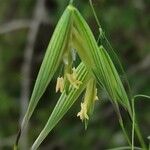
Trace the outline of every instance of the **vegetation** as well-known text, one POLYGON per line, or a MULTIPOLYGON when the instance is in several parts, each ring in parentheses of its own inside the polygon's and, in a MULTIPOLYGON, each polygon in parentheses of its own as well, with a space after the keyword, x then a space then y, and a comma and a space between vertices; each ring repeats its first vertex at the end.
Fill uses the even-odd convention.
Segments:
MULTIPOLYGON (((59 21, 52 36, 35 83, 28 108, 22 123, 20 131, 19 131, 14 149, 17 149, 20 136, 25 138, 21 144, 22 149, 27 149, 28 146, 29 136, 35 137, 35 135, 29 134, 30 128, 25 128, 31 117, 36 106, 41 98, 50 98, 46 95, 42 96, 48 86, 50 81, 52 82, 52 86, 47 89, 52 89, 50 92, 54 95, 54 89, 55 85, 53 83, 52 76, 55 82, 58 75, 56 86, 56 93, 60 90, 61 94, 59 99, 46 125, 30 149, 37 149, 39 146, 49 133, 56 125, 68 110, 72 107, 77 111, 81 102, 81 110, 76 114, 85 124, 85 129, 89 125, 87 132, 94 134, 86 137, 90 139, 80 139, 80 143, 76 144, 81 148, 83 144, 83 149, 90 148, 90 149, 96 144, 92 144, 92 138, 103 137, 106 139, 111 135, 115 135, 116 131, 112 128, 108 129, 105 125, 101 127, 97 122, 99 118, 98 115, 99 108, 104 109, 103 111, 107 112, 108 105, 111 108, 112 112, 117 114, 112 117, 116 123, 118 119, 123 132, 119 132, 121 136, 124 134, 124 137, 120 137, 123 141, 122 143, 115 144, 115 146, 122 145, 130 145, 127 147, 120 147, 123 149, 148 149, 148 140, 143 138, 149 135, 142 135, 139 126, 136 116, 137 116, 136 108, 134 103, 137 98, 144 99, 150 98, 148 96, 142 95, 130 94, 135 91, 132 91, 125 74, 122 66, 117 56, 107 38, 99 22, 91 1, 90 2, 89 9, 93 14, 97 24, 97 33, 95 33, 95 37, 98 36, 98 40, 96 41, 93 34, 89 26, 78 10, 74 6, 71 2, 67 7, 59 21), (96 130, 92 126, 92 120, 96 128, 105 132, 102 134, 96 135, 96 130), (83 102, 78 100, 73 107, 73 105, 78 98, 83 96, 84 90, 85 92, 83 102), (107 93, 112 104, 111 106, 110 103, 104 95, 107 93), (94 100, 102 99, 99 103, 94 100), (97 105, 94 112, 95 101, 97 105), (24 129, 26 133, 22 136, 24 129), (93 116, 96 116, 95 121, 93 116), (91 132, 88 131, 90 127, 91 132)), ((43 21, 49 24, 49 19, 43 20, 43 16, 40 18, 37 10, 41 7, 40 13, 44 10, 41 4, 46 4, 43 2, 37 1, 34 17, 34 19, 29 25, 30 30, 29 33, 34 32, 29 35, 29 46, 25 49, 24 60, 22 67, 22 74, 24 78, 22 82, 21 106, 23 106, 21 110, 21 119, 25 111, 29 94, 30 81, 29 78, 32 62, 32 58, 34 47, 31 47, 34 43, 41 24, 43 21), (41 19, 36 19, 36 12, 37 16, 41 19), (35 35, 34 37, 30 35, 35 35)), ((46 120, 46 116, 49 108, 43 108, 42 111, 37 110, 37 116, 41 121, 46 120), (43 111, 43 117, 41 115, 43 111)), ((60 127, 60 131, 64 131, 64 137, 67 137, 66 141, 70 142, 70 138, 66 136, 67 132, 73 133, 77 132, 69 129, 69 128, 73 129, 74 124, 66 127, 66 131, 60 127)), ((106 140, 103 141, 96 149, 103 149, 114 146, 112 142, 105 144, 106 140), (110 146, 106 145, 110 143, 110 146)), ((132 75, 141 68, 140 64, 135 70, 136 66, 131 68, 134 73, 127 73, 132 75)), ((7 29, 3 28, 2 34, 6 34, 7 29)), ((38 135, 39 131, 33 130, 34 134, 38 135)), ((75 149, 78 147, 71 145, 70 149, 75 149)), ((71 140, 73 144, 79 137, 71 140)), ((56 100, 59 95, 57 95, 52 97, 56 100)), ((140 123, 140 127, 143 122, 141 119, 140 123)), ((148 92, 143 92, 143 94, 148 94, 148 92)), ((42 104, 38 106, 40 110, 42 104)), ((32 127, 37 127, 33 123, 32 127)), ((2 74, 5 69, 2 68, 2 74)), ((82 5, 87 8, 89 6, 82 5)), ((28 26, 28 22, 26 22, 26 26, 28 26)), ((146 60, 146 68, 148 63, 146 60)), ((101 123, 106 121, 102 120, 101 123)), ((24 21, 22 25, 25 25, 24 21)), ((142 102, 145 104, 148 102, 142 102)), ((149 113, 148 109, 146 113, 149 113)), ((56 138, 50 137, 54 139, 56 138)))

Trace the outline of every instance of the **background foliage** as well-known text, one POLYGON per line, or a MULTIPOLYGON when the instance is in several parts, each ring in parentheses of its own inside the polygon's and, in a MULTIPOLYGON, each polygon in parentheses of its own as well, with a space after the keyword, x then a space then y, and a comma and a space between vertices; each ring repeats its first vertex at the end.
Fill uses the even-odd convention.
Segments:
MULTIPOLYGON (((23 89, 21 87, 24 76, 23 77, 21 71, 25 62, 24 51, 26 50, 27 44, 33 44, 33 47, 31 47, 34 51, 30 67, 29 77, 30 81, 30 92, 31 92, 46 48, 55 26, 60 16, 67 5, 68 1, 64 0, 45 0, 44 2, 45 18, 42 20, 36 34, 35 43, 28 42, 28 35, 30 31, 28 26, 13 30, 10 30, 13 21, 28 22, 33 21, 35 7, 38 0, 0 0, 0 81, 0 149, 10 149, 16 135, 20 118, 21 106, 21 94, 23 89)), ((140 93, 150 95, 150 29, 150 0, 93 0, 94 5, 98 16, 100 18, 102 27, 111 43, 113 47, 116 51, 126 71, 134 94, 140 93)), ((44 150, 65 149, 74 150, 78 149, 95 150, 101 150, 127 144, 120 129, 117 118, 112 106, 103 92, 99 91, 99 96, 101 101, 97 103, 95 110, 87 131, 84 131, 84 126, 76 115, 80 108, 80 104, 82 97, 79 100, 50 134, 40 148, 44 150)), ((56 78, 54 78, 43 97, 31 120, 28 135, 28 144, 31 145, 44 126, 58 98, 58 94, 55 94, 55 90, 56 78)), ((141 99, 136 104, 136 110, 145 140, 148 144, 147 136, 150 135, 150 118, 150 108, 148 100, 141 99)), ((75 4, 88 22, 96 37, 98 36, 98 28, 94 19, 91 9, 87 0, 76 0, 75 4)), ((125 122, 127 126, 129 121, 126 115, 124 115, 125 122)), ((56 75, 57 78, 58 73, 56 75)))

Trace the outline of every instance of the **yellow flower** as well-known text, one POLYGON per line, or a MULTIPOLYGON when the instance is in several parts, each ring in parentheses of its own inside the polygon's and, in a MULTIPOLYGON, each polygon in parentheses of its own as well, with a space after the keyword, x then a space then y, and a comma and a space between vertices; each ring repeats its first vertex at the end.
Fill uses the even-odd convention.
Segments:
POLYGON ((82 121, 86 119, 89 120, 89 116, 87 114, 87 107, 85 103, 81 103, 81 109, 79 113, 76 115, 79 116, 82 121))
POLYGON ((90 79, 90 81, 88 83, 85 94, 84 98, 84 102, 82 103, 81 104, 81 109, 79 113, 77 115, 82 121, 84 120, 86 120, 84 121, 89 120, 89 114, 90 116, 93 110, 95 101, 98 100, 97 93, 96 83, 94 79, 90 79))
POLYGON ((63 92, 64 86, 64 81, 63 77, 58 77, 57 80, 56 87, 56 91, 57 93, 60 89, 61 94, 63 92))
POLYGON ((94 98, 95 96, 94 100, 96 101, 99 100, 99 99, 97 95, 97 88, 95 88, 95 93, 94 98))
POLYGON ((67 73, 66 75, 68 80, 72 86, 76 88, 77 89, 78 89, 80 84, 82 84, 82 82, 78 80, 77 79, 76 69, 74 68, 71 70, 73 71, 72 74, 67 73))

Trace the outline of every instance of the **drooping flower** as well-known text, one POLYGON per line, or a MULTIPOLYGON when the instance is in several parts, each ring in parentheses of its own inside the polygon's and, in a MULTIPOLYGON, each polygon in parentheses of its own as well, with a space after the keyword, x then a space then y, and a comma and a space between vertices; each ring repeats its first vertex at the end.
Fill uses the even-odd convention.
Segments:
POLYGON ((60 89, 61 94, 63 92, 64 86, 64 81, 63 77, 58 77, 57 80, 56 87, 56 91, 57 93, 60 89))
POLYGON ((77 89, 78 89, 80 84, 82 84, 82 82, 78 80, 77 79, 76 69, 74 68, 73 67, 72 72, 71 74, 67 73, 67 75, 66 75, 68 80, 73 87, 77 89))
POLYGON ((83 121, 85 119, 89 120, 89 116, 87 114, 87 108, 86 104, 81 102, 81 108, 80 112, 78 112, 77 116, 80 117, 81 120, 83 121))
POLYGON ((97 93, 96 83, 94 79, 92 78, 91 78, 87 85, 85 94, 84 99, 84 100, 85 101, 81 102, 81 109, 79 113, 76 115, 83 121, 85 121, 85 123, 88 121, 90 116, 93 111, 95 101, 98 100, 97 93))

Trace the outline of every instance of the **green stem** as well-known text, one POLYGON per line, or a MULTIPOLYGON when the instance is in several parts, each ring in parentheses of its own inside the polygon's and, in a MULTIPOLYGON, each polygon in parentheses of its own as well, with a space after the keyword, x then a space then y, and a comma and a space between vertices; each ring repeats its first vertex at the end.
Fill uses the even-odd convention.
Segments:
POLYGON ((115 101, 115 103, 113 103, 113 105, 117 114, 119 119, 119 123, 125 137, 129 145, 130 146, 131 146, 131 142, 129 137, 124 126, 123 120, 120 112, 118 103, 115 101))
POLYGON ((129 137, 124 126, 122 118, 122 116, 119 120, 119 122, 125 137, 126 138, 129 145, 131 146, 132 145, 130 141, 129 137))
POLYGON ((147 150, 147 148, 142 136, 141 132, 137 123, 136 122, 136 118, 135 121, 135 131, 138 137, 139 141, 141 145, 144 150, 147 150))
POLYGON ((73 4, 73 1, 75 0, 70 0, 69 3, 69 4, 73 4))
MULTIPOLYGON (((130 109, 128 109, 129 114, 132 122, 134 122, 134 129, 140 143, 143 149, 143 150, 147 150, 147 148, 143 138, 140 130, 138 125, 137 120, 135 116, 135 111, 131 112, 133 111, 131 111, 131 106, 130 109), (134 112, 134 116, 133 113, 134 112)), ((134 106, 133 104, 132 108, 133 106, 134 106)), ((133 102, 132 101, 132 103, 133 103, 133 102)), ((134 109, 135 108, 133 108, 133 109, 134 109)), ((132 130, 133 130, 133 129, 132 128, 132 130)))
POLYGON ((131 102, 132 106, 133 110, 132 108, 133 111, 132 112, 132 145, 131 149, 134 150, 134 138, 135 124, 135 112, 134 99, 132 99, 132 104, 131 102))
MULTIPOLYGON (((122 146, 124 147, 120 147, 108 149, 105 150, 130 150, 132 148, 128 146, 122 146)), ((136 147, 134 147, 134 150, 142 150, 142 148, 136 147)))
POLYGON ((92 10, 94 16, 97 24, 100 29, 101 27, 98 17, 97 16, 97 15, 93 6, 92 0, 89 0, 90 6, 92 10))
POLYGON ((13 148, 13 150, 17 150, 18 149, 16 143, 13 148))

